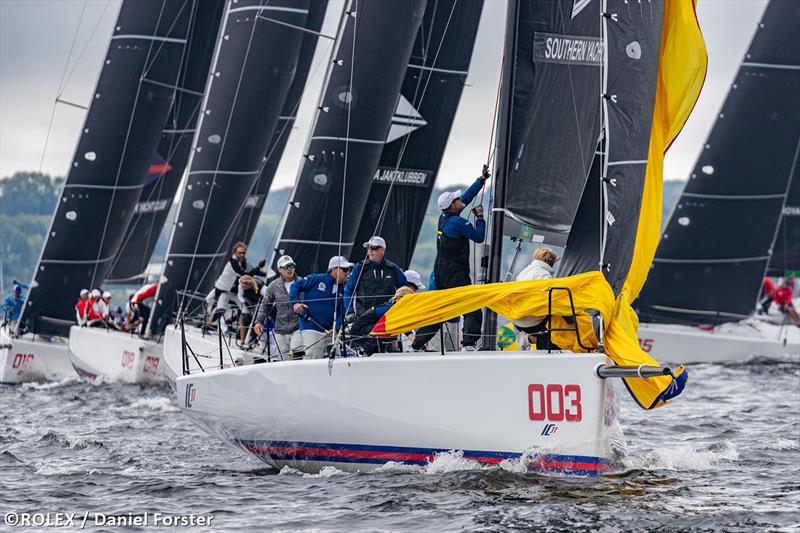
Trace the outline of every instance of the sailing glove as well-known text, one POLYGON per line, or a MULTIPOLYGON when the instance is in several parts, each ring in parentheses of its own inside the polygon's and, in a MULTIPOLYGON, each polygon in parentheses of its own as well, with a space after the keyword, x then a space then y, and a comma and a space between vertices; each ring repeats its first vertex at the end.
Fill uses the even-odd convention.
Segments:
POLYGON ((482 178, 485 180, 489 179, 491 176, 488 165, 484 164, 482 170, 482 178))
POLYGON ((477 205, 472 209, 472 213, 478 218, 482 218, 484 214, 484 210, 483 205, 477 205))

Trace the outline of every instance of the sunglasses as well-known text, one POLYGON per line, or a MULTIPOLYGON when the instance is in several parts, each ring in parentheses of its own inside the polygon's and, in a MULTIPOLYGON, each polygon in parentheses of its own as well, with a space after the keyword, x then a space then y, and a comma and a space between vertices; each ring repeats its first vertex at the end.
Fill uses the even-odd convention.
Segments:
POLYGON ((288 270, 293 269, 297 266, 294 264, 288 264, 281 267, 279 267, 283 270, 288 270))
POLYGON ((348 272, 350 271, 350 267, 335 267, 344 272, 348 272))
POLYGON ((379 246, 369 246, 369 250, 374 251, 375 251, 383 249, 383 247, 379 246))

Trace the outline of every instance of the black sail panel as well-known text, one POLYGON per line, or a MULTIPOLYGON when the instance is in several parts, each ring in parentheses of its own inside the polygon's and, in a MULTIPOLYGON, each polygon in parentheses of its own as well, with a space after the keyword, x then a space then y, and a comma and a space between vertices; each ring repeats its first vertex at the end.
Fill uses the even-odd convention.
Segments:
POLYGON ((517 32, 514 67, 509 134, 502 163, 505 168, 498 170, 498 175, 505 176, 506 190, 504 205, 507 216, 503 232, 515 237, 521 234, 527 239, 563 246, 569 233, 592 161, 600 129, 600 103, 597 97, 601 83, 601 68, 603 60, 603 44, 600 35, 600 2, 577 2, 564 0, 552 2, 518 1, 517 32))
POLYGON ((789 276, 800 277, 800 167, 795 162, 790 189, 784 206, 778 233, 770 260, 768 271, 769 276, 789 276))
MULTIPOLYGON (((599 216, 580 216, 582 225, 575 224, 570 235, 560 270, 561 275, 597 270, 602 265, 604 274, 616 295, 620 291, 627 277, 634 251, 648 157, 659 62, 664 4, 660 0, 644 3, 638 9, 629 9, 624 0, 607 0, 606 9, 610 16, 604 18, 607 46, 607 60, 606 87, 602 99, 606 118, 603 138, 597 147, 602 154, 596 155, 597 172, 592 174, 586 190, 595 198, 599 190, 604 208, 599 216)), ((592 213, 598 213, 598 205, 585 205, 592 213)))
POLYGON ((268 4, 258 0, 228 2, 212 67, 195 143, 169 244, 153 315, 152 326, 155 332, 162 331, 179 291, 202 292, 212 285, 217 273, 212 271, 215 258, 231 253, 219 247, 226 239, 240 208, 262 169, 267 150, 296 68, 310 0, 274 0, 268 4))
POLYGON ((326 270, 329 256, 350 253, 375 171, 388 134, 415 37, 423 16, 426 0, 350 0, 331 67, 328 73, 321 103, 290 204, 283 218, 277 252, 292 255, 302 273, 326 270))
POLYGON ((225 0, 203 0, 196 3, 193 11, 188 41, 174 102, 149 169, 146 184, 134 209, 134 215, 127 228, 107 282, 141 281, 145 276, 148 265, 171 206, 187 164, 207 80, 225 0))
MULTIPOLYGON (((235 242, 240 241, 247 243, 251 241, 268 194, 296 119, 296 113, 308 79, 320 32, 328 4, 327 0, 314 0, 310 5, 305 28, 311 31, 303 36, 297 68, 267 152, 267 160, 256 183, 247 198, 235 223, 235 229, 231 231, 226 244, 220 249, 230 249, 235 242)), ((218 260, 214 271, 219 272, 227 258, 223 257, 218 260)))
POLYGON ((390 249, 390 258, 406 269, 410 264, 467 76, 484 0, 449 0, 428 3, 401 89, 401 98, 392 121, 390 132, 371 185, 368 199, 355 238, 356 247, 374 234, 384 236, 390 249))
POLYGON ((701 324, 738 320, 751 314, 760 290, 761 280, 767 268, 792 174, 797 172, 797 161, 800 139, 800 44, 796 31, 800 24, 800 11, 790 2, 772 1, 768 6, 709 137, 661 238, 652 269, 637 304, 641 320, 701 324))
POLYGON ((149 164, 170 109, 185 47, 193 2, 170 0, 143 2, 127 0, 122 5, 98 82, 93 94, 80 139, 37 266, 20 323, 41 332, 64 333, 74 318, 74 304, 81 288, 93 288, 102 284, 106 278, 145 181, 149 164))

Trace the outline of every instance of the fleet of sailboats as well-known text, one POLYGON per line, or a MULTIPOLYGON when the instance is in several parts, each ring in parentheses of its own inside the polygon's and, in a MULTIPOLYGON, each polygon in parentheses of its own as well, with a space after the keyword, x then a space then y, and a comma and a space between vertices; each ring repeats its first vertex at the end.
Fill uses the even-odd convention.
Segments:
POLYGON ((662 236, 660 226, 663 156, 691 112, 705 77, 705 49, 691 2, 652 1, 634 6, 625 0, 509 0, 494 144, 489 153, 494 172, 490 241, 483 249, 484 284, 406 296, 381 319, 372 334, 392 336, 485 308, 482 351, 354 357, 345 336, 336 331, 329 359, 285 361, 268 347, 239 345, 197 313, 236 241, 249 242, 285 148, 321 41, 331 45, 322 89, 293 190, 280 224, 267 267, 288 253, 304 273, 321 272, 334 254, 360 259, 357 244, 381 234, 391 242, 393 260, 409 267, 469 69, 484 0, 345 0, 339 15, 323 0, 124 0, 71 166, 19 321, 0 328, 0 383, 72 377, 142 383, 170 380, 182 412, 206 431, 278 468, 370 470, 391 461, 421 464, 450 449, 481 462, 523 461, 530 468, 593 476, 612 467, 619 428, 615 380, 620 379, 635 403, 648 410, 667 404, 681 393, 689 375, 684 367, 662 367, 655 361, 712 362, 800 352, 798 330, 752 316, 764 276, 800 271, 800 180, 797 169, 800 150, 800 47, 795 38, 798 15, 782 2, 771 1, 698 163, 662 236), (81 288, 145 281, 157 275, 158 289, 145 335, 74 325, 74 301, 81 288), (508 247, 526 242, 565 248, 556 279, 504 283, 508 247), (497 317, 545 316, 559 351, 496 351, 497 317), (163 270, 151 272, 149 262, 176 195, 177 201, 163 270), (336 35, 322 35, 324 17, 340 15, 336 35))

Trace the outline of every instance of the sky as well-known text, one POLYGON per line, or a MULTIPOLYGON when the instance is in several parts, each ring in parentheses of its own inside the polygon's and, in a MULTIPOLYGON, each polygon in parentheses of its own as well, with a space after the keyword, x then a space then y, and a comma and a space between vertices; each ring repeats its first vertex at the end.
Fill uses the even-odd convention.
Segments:
MULTIPOLYGON (((68 169, 86 111, 61 104, 54 106, 55 97, 86 106, 93 91, 119 8, 120 0, 0 0, 0 176, 8 176, 20 170, 38 170, 55 175, 64 175, 68 169)), ((698 0, 698 17, 707 44, 709 63, 707 80, 694 112, 668 154, 665 163, 665 178, 683 180, 688 176, 711 128, 764 9, 767 0, 698 0)), ((469 75, 438 178, 439 185, 462 184, 477 176, 488 152, 501 61, 505 18, 505 1, 486 0, 469 75)), ((330 41, 323 41, 318 50, 297 120, 272 188, 293 186, 324 74, 324 57, 330 53, 330 41)), ((343 0, 331 0, 322 33, 334 34, 343 0)))

